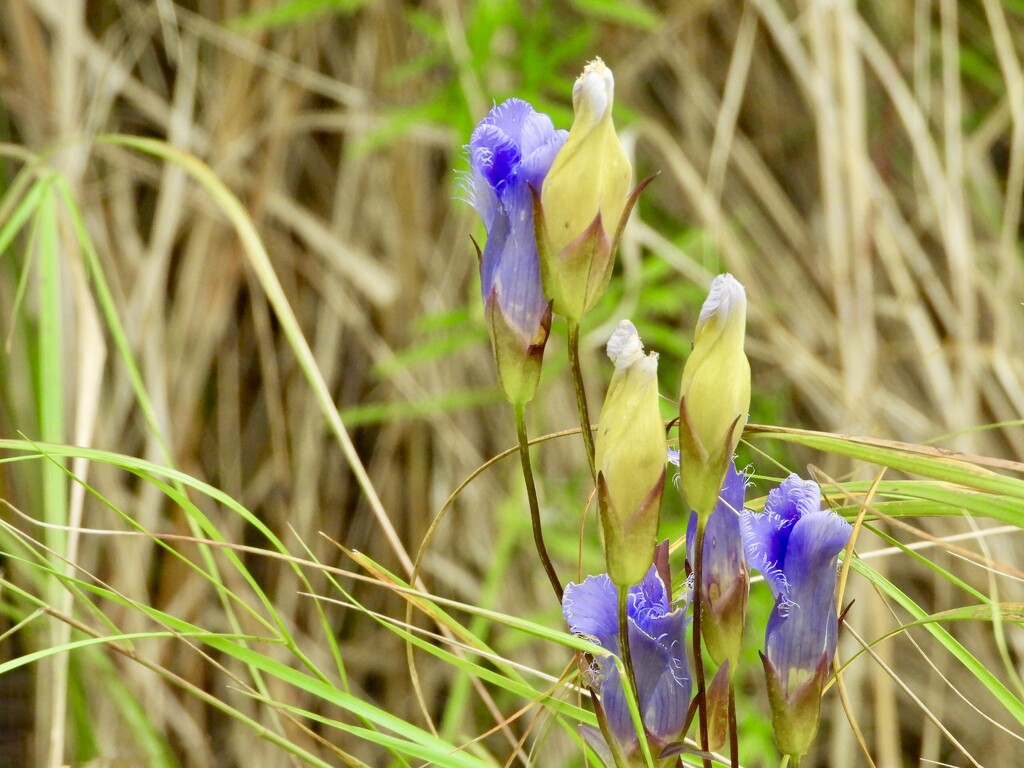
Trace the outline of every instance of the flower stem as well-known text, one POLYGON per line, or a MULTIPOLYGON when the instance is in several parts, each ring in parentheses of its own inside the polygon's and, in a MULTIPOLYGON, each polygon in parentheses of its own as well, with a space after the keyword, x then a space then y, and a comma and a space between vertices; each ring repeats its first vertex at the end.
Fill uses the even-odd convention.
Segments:
POLYGON ((731 768, 739 768, 738 727, 736 710, 735 687, 735 680, 734 671, 730 667, 729 676, 728 703, 728 720, 730 747, 730 760, 731 768))
POLYGON ((544 570, 560 603, 563 596, 563 589, 547 551, 542 532, 538 499, 532 469, 529 451, 529 443, 525 421, 525 404, 517 402, 514 406, 522 470, 526 485, 530 509, 533 534, 535 545, 544 570))
MULTIPOLYGON (((633 664, 629 640, 628 599, 628 586, 618 586, 618 595, 619 642, 625 674, 624 687, 628 685, 633 694, 639 708, 640 705, 639 696, 639 690, 636 680, 635 668, 633 664)), ((637 734, 638 739, 646 739, 646 733, 637 734)))
POLYGON ((619 642, 622 653, 622 658, 629 685, 638 701, 639 693, 636 681, 635 670, 633 666, 628 631, 628 587, 618 586, 618 595, 619 642))
POLYGON ((703 768, 711 768, 711 759, 706 756, 709 750, 708 722, 705 675, 702 652, 701 631, 702 595, 701 597, 703 551, 706 526, 708 514, 702 515, 698 511, 698 519, 695 546, 694 581, 693 647, 694 668, 697 685, 698 713, 699 723, 700 745, 705 754, 702 758, 703 768))
POLYGON ((592 477, 595 482, 597 478, 594 441, 579 357, 579 322, 569 324, 569 340, 568 349, 571 369, 577 402, 577 406, 581 429, 592 477))

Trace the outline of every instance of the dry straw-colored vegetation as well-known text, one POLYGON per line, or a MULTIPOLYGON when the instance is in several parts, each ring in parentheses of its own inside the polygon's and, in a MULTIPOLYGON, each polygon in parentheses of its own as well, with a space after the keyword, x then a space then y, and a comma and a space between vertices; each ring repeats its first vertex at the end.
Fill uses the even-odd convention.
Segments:
MULTIPOLYGON (((0 270, 0 327, 7 342, 0 367, 0 438, 53 439, 170 464, 243 503, 297 554, 352 568, 330 538, 403 573, 395 540, 413 557, 433 516, 463 478, 515 440, 511 419, 499 397, 478 303, 472 210, 455 199, 467 133, 495 99, 522 94, 569 126, 568 85, 587 58, 599 54, 615 69, 619 123, 642 176, 660 170, 626 233, 619 276, 584 340, 588 383, 595 396, 607 371, 599 350, 613 321, 630 315, 663 353, 663 390, 673 395, 699 295, 715 273, 728 269, 748 287, 756 418, 802 427, 912 442, 941 438, 943 447, 1024 462, 1024 289, 1021 240, 1024 187, 1024 8, 1019 1, 774 0, 547 4, 469 0, 286 3, 268 0, 5 0, 0 7, 0 195, 33 163, 57 169, 81 211, 164 441, 147 421, 66 208, 54 208, 61 380, 42 383, 35 334, 48 313, 38 300, 42 258, 27 228, 9 242, 0 270), (225 209, 182 165, 96 135, 154 137, 198 158, 242 201, 355 447, 346 455, 284 331, 280 315, 225 209), (64 404, 63 424, 48 423, 40 406, 48 386, 64 404), (378 498, 360 486, 356 453, 378 498)), ((204 690, 327 760, 344 762, 312 726, 249 695, 244 665, 181 640, 153 639, 124 649, 179 678, 158 674, 122 653, 70 656, 0 676, 5 705, 7 765, 51 764, 140 765, 147 733, 161 734, 182 766, 286 765, 287 755, 188 690, 204 690), (144 727, 115 702, 138 699, 144 727), (25 752, 18 728, 35 724, 25 752)), ((875 765, 1014 765, 1021 751, 1020 727, 925 634, 893 639, 847 670, 846 689, 875 765)), ((515 466, 506 461, 469 484, 434 537, 422 567, 434 591, 558 624, 542 572, 531 558, 515 466)), ((71 533, 77 567, 130 598, 205 627, 230 631, 222 602, 207 583, 146 537, 71 533)), ((422 726, 402 640, 363 613, 325 605, 354 693, 422 726)), ((542 490, 561 569, 574 568, 583 465, 573 436, 538 449, 542 490)), ((75 460, 68 467, 151 533, 194 535, 179 507, 155 485, 107 464, 75 460)), ((330 666, 330 647, 319 641, 318 605, 290 569, 264 556, 242 553, 244 560, 315 663, 330 666)), ((493 705, 470 691, 464 709, 445 708, 458 683, 451 667, 422 658, 417 666, 428 707, 459 740, 485 732, 523 703, 493 705)), ((958 543, 1012 569, 994 575, 935 545, 927 554, 985 594, 1020 601, 1019 532, 958 543)), ((18 515, 41 518, 40 469, 8 464, 0 474, 3 518, 41 539, 45 534, 18 515)), ((872 560, 932 612, 963 603, 963 594, 904 555, 872 560)), ((953 632, 1000 678, 1024 655, 1021 634, 1008 625, 1003 658, 989 623, 963 622, 953 632)), ((834 694, 816 764, 845 768, 867 764, 834 694)), ((535 435, 573 426, 573 396, 563 377, 551 374, 531 417, 535 435)), ((898 622, 866 583, 851 583, 853 627, 876 638, 898 622)), ((67 625, 44 618, 0 641, 0 661, 73 636, 67 625)), ((87 528, 129 531, 99 500, 71 484, 68 514, 87 528)), ((251 525, 198 494, 190 495, 229 542, 264 546, 251 525)), ((529 713, 485 741, 501 765, 524 732, 545 734, 548 722, 529 713)), ((795 450, 783 456, 798 470, 811 461, 832 476, 871 480, 876 470, 795 450)), ((368 609, 400 617, 405 602, 377 587, 340 580, 368 609)), ((903 541, 970 531, 971 521, 953 519, 888 530, 903 541)), ((123 633, 151 629, 151 620, 130 605, 104 601, 101 609, 123 633)), ((506 651, 556 674, 568 660, 562 648, 533 646, 506 651)), ((347 754, 384 766, 381 748, 322 732, 347 754)), ((552 736, 534 765, 568 765, 576 753, 552 736)), ((269 679, 267 696, 316 711, 318 704, 269 679)), ((5 593, 6 629, 26 618, 26 607, 5 593)), ((553 339, 549 367, 564 370, 563 338, 553 339)), ((98 632, 103 622, 79 607, 74 619, 98 632)), ((750 705, 764 707, 756 675, 750 674, 750 705)), ((227 587, 245 591, 235 571, 224 569, 227 587)), ((312 576, 315 592, 331 593, 325 578, 312 576)), ((9 561, 5 576, 32 580, 9 561)), ((763 472, 781 471, 747 450, 763 472)), ((0 227, 19 198, 7 196, 0 227)), ((195 545, 174 546, 200 562, 195 545)), ((752 767, 775 760, 750 753, 752 767)))

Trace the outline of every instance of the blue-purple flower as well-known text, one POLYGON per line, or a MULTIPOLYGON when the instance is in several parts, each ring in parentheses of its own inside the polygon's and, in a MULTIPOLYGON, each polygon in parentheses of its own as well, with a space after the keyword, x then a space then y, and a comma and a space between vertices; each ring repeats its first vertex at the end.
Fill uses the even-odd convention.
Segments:
MULTIPOLYGON (((648 737, 656 749, 678 739, 684 726, 691 693, 691 683, 686 654, 686 604, 673 608, 667 588, 656 567, 652 566, 643 580, 628 590, 629 643, 637 683, 640 712, 648 737)), ((586 578, 582 584, 570 584, 566 587, 562 605, 565 618, 572 632, 591 639, 616 655, 620 654, 618 626, 618 590, 606 574, 586 578)), ((595 658, 592 684, 599 691, 610 729, 620 750, 627 756, 637 750, 638 744, 618 670, 612 658, 595 658)))
MULTIPOLYGON (((737 471, 734 461, 729 464, 717 503, 706 524, 703 552, 701 590, 701 632, 706 647, 715 663, 720 665, 729 660, 732 670, 736 668, 741 647, 749 586, 749 576, 740 523, 745 501, 746 476, 737 471)), ((692 566, 695 562, 697 526, 698 518, 696 512, 691 512, 687 533, 687 556, 692 566)))
POLYGON ((763 657, 776 739, 782 753, 798 757, 807 752, 817 728, 821 691, 836 649, 838 634, 838 616, 835 601, 838 553, 846 546, 852 530, 851 525, 831 510, 823 510, 820 488, 813 481, 803 481, 793 473, 768 495, 763 514, 743 513, 742 531, 749 564, 763 573, 775 599, 775 606, 768 622, 763 657))
POLYGON ((485 225, 487 239, 480 261, 482 294, 501 382, 509 399, 516 404, 532 400, 539 374, 541 360, 550 325, 550 309, 542 289, 533 215, 533 193, 539 193, 552 161, 569 134, 565 131, 556 131, 549 116, 536 112, 528 102, 512 98, 494 107, 473 132, 468 146, 470 170, 466 183, 468 197, 485 225))

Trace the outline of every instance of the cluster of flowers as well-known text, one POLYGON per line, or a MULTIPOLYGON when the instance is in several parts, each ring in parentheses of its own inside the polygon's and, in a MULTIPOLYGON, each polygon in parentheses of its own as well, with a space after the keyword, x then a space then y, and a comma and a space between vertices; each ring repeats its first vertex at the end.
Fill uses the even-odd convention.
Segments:
MULTIPOLYGON (((746 297, 743 286, 729 274, 716 277, 701 311, 680 385, 679 452, 668 452, 680 471, 680 487, 691 514, 686 554, 695 576, 692 601, 686 587, 673 599, 667 546, 657 546, 667 453, 666 430, 658 405, 657 354, 647 354, 634 325, 622 320, 606 346, 614 370, 599 418, 593 462, 607 572, 565 587, 562 608, 571 631, 595 641, 614 656, 594 657, 587 682, 603 711, 603 732, 586 734, 609 766, 633 765, 642 736, 656 755, 668 755, 686 733, 693 691, 686 637, 692 614, 696 638, 727 677, 738 662, 746 613, 750 567, 761 571, 775 599, 762 656, 778 747, 795 761, 807 751, 817 729, 821 692, 837 646, 838 618, 835 600, 837 558, 850 536, 850 525, 832 511, 823 510, 820 487, 793 474, 769 493, 761 514, 744 510, 747 478, 735 468, 734 454, 750 408, 750 368, 744 352, 746 297), (636 694, 644 732, 638 735, 627 705, 626 684, 636 694), (632 658, 625 681, 613 657, 632 658)), ((468 197, 486 226, 487 240, 480 261, 483 302, 501 384, 510 402, 521 406, 535 395, 553 312, 566 317, 571 329, 594 306, 610 280, 617 242, 643 183, 630 194, 631 166, 612 123, 613 75, 598 59, 587 66, 572 90, 575 118, 570 132, 555 130, 550 118, 515 98, 494 107, 474 131, 469 146, 468 197)))

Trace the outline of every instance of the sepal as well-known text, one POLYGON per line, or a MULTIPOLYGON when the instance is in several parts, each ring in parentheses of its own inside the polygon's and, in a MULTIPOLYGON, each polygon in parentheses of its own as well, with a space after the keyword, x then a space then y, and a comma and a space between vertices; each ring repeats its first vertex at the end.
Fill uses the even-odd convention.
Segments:
POLYGON ((536 334, 532 339, 524 339, 507 319, 498 300, 496 290, 492 290, 485 303, 485 318, 497 367, 499 379, 507 399, 513 404, 521 404, 531 401, 535 394, 541 371, 544 350, 549 334, 552 314, 550 303, 541 318, 536 334))
POLYGON ((600 522, 609 577, 616 586, 628 587, 640 582, 650 569, 655 553, 655 546, 660 517, 660 508, 665 480, 664 468, 655 484, 644 497, 637 508, 623 514, 615 506, 603 472, 598 473, 598 497, 600 522))
POLYGON ((594 307, 603 295, 611 279, 616 252, 626 225, 640 194, 656 176, 652 175, 637 185, 627 198, 613 233, 606 231, 600 210, 579 236, 558 250, 552 244, 541 196, 533 189, 534 225, 540 263, 541 280, 545 296, 552 302, 554 312, 565 317, 573 324, 579 323, 584 314, 594 307))
POLYGON ((730 667, 728 659, 717 671, 706 690, 708 718, 708 733, 709 745, 706 749, 710 751, 718 750, 725 744, 728 733, 728 707, 730 667))
POLYGON ((828 672, 829 661, 827 653, 822 655, 813 674, 794 688, 788 697, 778 672, 766 656, 760 653, 765 675, 772 716, 773 729, 777 745, 782 753, 797 759, 807 753, 816 734, 819 720, 821 695, 828 672))
POLYGON ((716 597, 708 596, 708 600, 702 600, 704 610, 701 617, 701 629, 705 647, 713 660, 719 664, 737 664, 741 648, 749 593, 749 572, 745 566, 742 573, 736 576, 721 595, 716 597))
POLYGON ((680 474, 683 494, 688 505, 705 522, 713 511, 728 468, 747 416, 745 412, 737 416, 723 431, 719 442, 705 447, 688 407, 687 398, 683 393, 679 403, 680 414, 679 425, 680 474))

